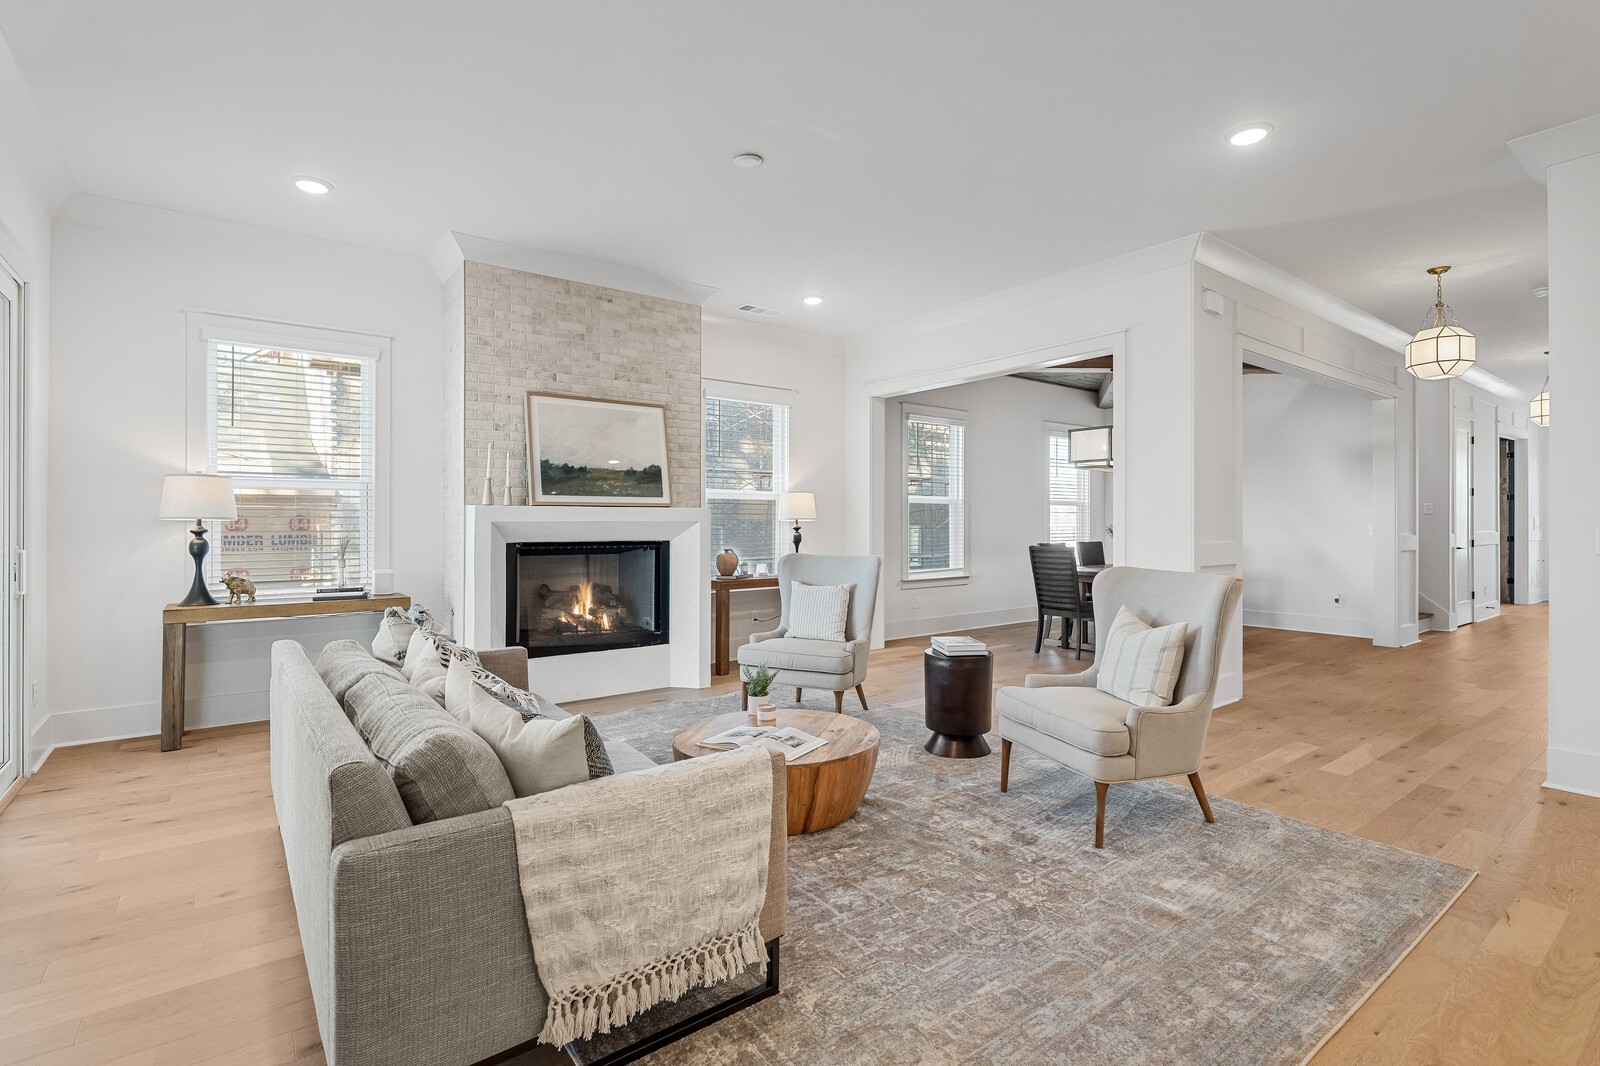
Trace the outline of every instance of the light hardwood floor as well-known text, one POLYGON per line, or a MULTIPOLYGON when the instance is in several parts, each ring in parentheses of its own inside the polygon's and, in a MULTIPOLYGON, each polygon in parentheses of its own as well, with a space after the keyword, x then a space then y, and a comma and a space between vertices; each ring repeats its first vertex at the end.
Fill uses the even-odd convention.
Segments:
MULTIPOLYGON (((1480 876, 1445 917, 1317 1057, 1316 1063, 1589 1063, 1600 1057, 1600 801, 1543 790, 1546 610, 1525 606, 1452 635, 1427 635, 1419 648, 1386 651, 1359 640, 1249 629, 1246 638, 1246 700, 1216 713, 1202 770, 1210 793, 1478 868, 1480 876)), ((59 750, 0 817, 0 1062, 67 1063, 314 1062, 322 1059, 268 788, 266 728, 254 725, 191 733, 184 750, 162 754, 154 738, 59 750)), ((868 694, 920 714, 922 640, 897 642, 873 656, 868 694)), ((1079 666, 1056 648, 1032 655, 1032 626, 1011 626, 985 634, 997 648, 996 682, 1079 666)), ((593 714, 698 695, 678 690, 574 705, 593 714)))

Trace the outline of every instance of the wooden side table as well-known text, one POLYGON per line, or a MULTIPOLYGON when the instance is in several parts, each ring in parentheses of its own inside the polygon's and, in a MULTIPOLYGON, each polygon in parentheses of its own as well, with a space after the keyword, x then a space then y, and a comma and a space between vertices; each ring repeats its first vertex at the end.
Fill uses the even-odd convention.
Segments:
MULTIPOLYGON (((875 768, 879 747, 879 731, 870 723, 841 713, 780 708, 774 728, 794 727, 826 741, 821 747, 786 764, 786 798, 787 834, 791 836, 813 833, 836 826, 855 814, 866 793, 875 768)), ((697 742, 739 725, 753 724, 748 713, 734 712, 690 724, 673 735, 674 760, 679 761, 724 750, 701 747, 697 742)))
POLYGON ((777 576, 763 576, 716 578, 711 579, 712 603, 714 620, 713 635, 713 672, 715 676, 723 676, 731 672, 727 647, 730 633, 730 594, 735 591, 771 588, 777 588, 779 584, 777 576))
POLYGON ((393 594, 360 599, 309 601, 287 601, 205 606, 167 605, 163 611, 162 719, 161 728, 161 751, 181 749, 184 730, 187 628, 193 625, 348 614, 381 612, 392 606, 410 608, 411 598, 405 595, 393 594))
POLYGON ((923 747, 933 755, 951 758, 977 758, 992 752, 984 736, 990 727, 992 698, 993 656, 989 651, 981 655, 947 656, 928 648, 924 653, 925 725, 933 733, 923 747))

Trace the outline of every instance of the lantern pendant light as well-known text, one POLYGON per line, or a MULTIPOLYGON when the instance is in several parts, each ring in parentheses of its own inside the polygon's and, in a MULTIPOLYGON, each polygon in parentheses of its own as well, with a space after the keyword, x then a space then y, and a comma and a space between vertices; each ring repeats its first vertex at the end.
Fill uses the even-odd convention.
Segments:
MULTIPOLYGON (((1549 379, 1547 375, 1541 390, 1530 402, 1530 419, 1537 425, 1544 427, 1549 426, 1550 412, 1549 379)), ((1546 352, 1546 357, 1550 354, 1546 352)))
POLYGON ((1430 318, 1407 345, 1405 351, 1406 370, 1419 379, 1432 380, 1459 377, 1475 364, 1475 337, 1461 327, 1453 312, 1442 299, 1442 275, 1452 268, 1447 265, 1431 267, 1427 272, 1436 277, 1436 302, 1430 310, 1430 318))

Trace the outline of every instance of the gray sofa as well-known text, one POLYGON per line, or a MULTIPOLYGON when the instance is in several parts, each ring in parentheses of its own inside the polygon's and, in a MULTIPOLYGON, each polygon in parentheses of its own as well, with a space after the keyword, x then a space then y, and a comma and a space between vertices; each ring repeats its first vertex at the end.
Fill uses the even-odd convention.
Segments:
MULTIPOLYGON (((511 816, 504 806, 424 824, 413 825, 396 787, 296 641, 279 641, 272 646, 271 707, 271 782, 323 1045, 329 1066, 387 1066, 471 1064, 534 1040, 544 1023, 547 1001, 535 968, 519 886, 511 816)), ((784 932, 786 891, 785 774, 781 757, 774 755, 773 826, 767 896, 760 927, 769 944, 784 932)), ((522 648, 482 653, 483 665, 520 689, 527 686, 527 657, 522 648)), ((607 743, 617 772, 653 765, 631 747, 607 743)))

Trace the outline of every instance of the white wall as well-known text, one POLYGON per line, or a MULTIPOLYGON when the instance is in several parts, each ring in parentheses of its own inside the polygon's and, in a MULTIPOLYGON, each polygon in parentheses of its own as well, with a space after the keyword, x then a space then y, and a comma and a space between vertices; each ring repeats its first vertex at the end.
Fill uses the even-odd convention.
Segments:
POLYGON ((1371 638, 1372 634, 1373 550, 1373 448, 1370 398, 1282 375, 1244 375, 1243 533, 1244 619, 1246 625, 1371 638))
MULTIPOLYGON (((1009 377, 998 377, 906 396, 885 405, 885 484, 903 487, 903 405, 926 406, 960 412, 966 422, 965 445, 968 501, 967 578, 956 583, 905 581, 904 498, 898 491, 888 493, 885 503, 885 589, 881 607, 887 639, 959 631, 1036 619, 1037 613, 1027 546, 1049 539, 1047 423, 1082 426, 1107 424, 1111 412, 1098 409, 1093 393, 1009 377)), ((1109 474, 1091 474, 1094 481, 1109 481, 1109 474)))
POLYGON ((50 391, 51 215, 72 189, 8 46, 0 38, 0 254, 22 277, 25 287, 26 408, 24 525, 21 544, 29 551, 29 593, 22 606, 23 646, 22 680, 23 716, 22 759, 25 774, 36 768, 48 749, 35 738, 49 704, 48 582, 47 479, 48 442, 46 412, 50 391))
POLYGON ((1593 338, 1600 334, 1600 304, 1592 296, 1600 287, 1600 115, 1514 141, 1512 146, 1533 174, 1548 184, 1551 424, 1549 434, 1548 513, 1550 624, 1549 747, 1547 757, 1548 787, 1600 796, 1600 714, 1594 694, 1594 605, 1600 601, 1600 494, 1594 490, 1594 457, 1600 454, 1600 420, 1584 415, 1600 392, 1600 361, 1593 357, 1593 338))
MULTIPOLYGON (((378 444, 391 454, 392 490, 378 512, 389 521, 395 588, 425 603, 438 601, 441 586, 442 328, 438 282, 426 260, 81 196, 64 206, 54 226, 48 533, 51 549, 50 714, 37 728, 45 745, 156 733, 159 723, 160 608, 181 597, 191 574, 182 527, 154 518, 163 475, 185 469, 187 373, 181 311, 200 310, 391 336, 390 417, 378 444)), ((344 621, 235 623, 191 630, 187 725, 199 727, 266 717, 269 644, 283 636, 300 637, 314 654, 330 638, 371 636, 374 615, 344 621)))
MULTIPOLYGON (((803 550, 813 553, 840 553, 852 550, 847 526, 846 471, 852 460, 846 451, 843 412, 844 359, 840 340, 775 326, 707 314, 702 320, 702 374, 708 379, 790 391, 790 443, 789 474, 791 490, 815 492, 819 520, 803 525, 803 550)), ((771 629, 780 610, 777 591, 754 590, 733 594, 730 603, 730 659, 753 632, 771 629)))

